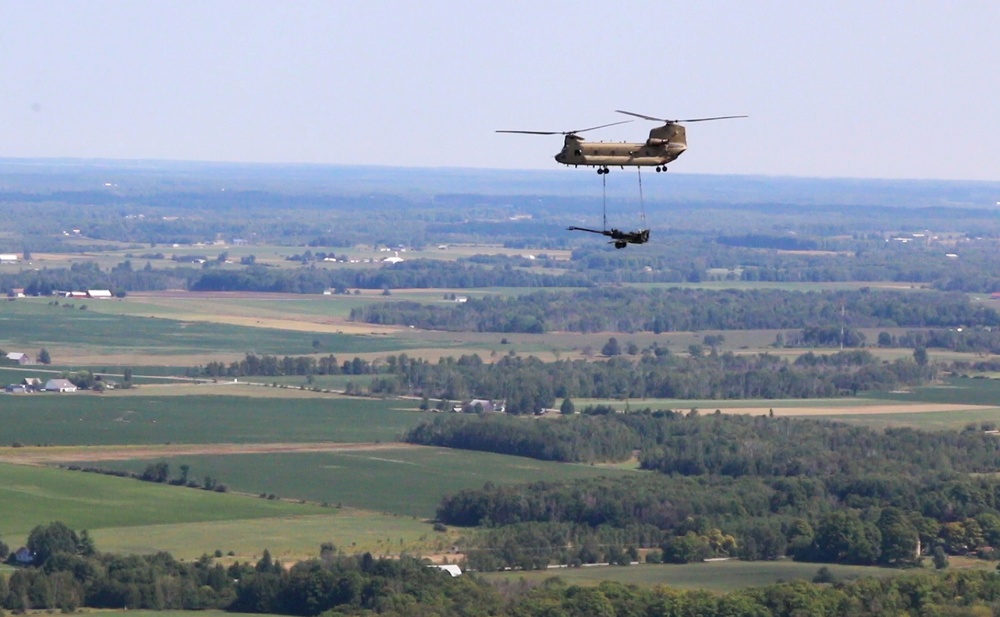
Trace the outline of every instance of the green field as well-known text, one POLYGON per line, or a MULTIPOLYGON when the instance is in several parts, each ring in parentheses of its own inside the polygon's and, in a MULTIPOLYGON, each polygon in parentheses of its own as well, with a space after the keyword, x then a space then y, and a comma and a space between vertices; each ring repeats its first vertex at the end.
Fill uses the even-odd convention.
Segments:
POLYGON ((195 559, 201 555, 221 549, 227 560, 256 561, 266 547, 276 559, 295 560, 318 556, 320 543, 329 541, 348 554, 370 552, 375 555, 395 556, 403 552, 425 554, 444 551, 454 544, 453 534, 433 532, 430 524, 413 518, 346 509, 328 508, 329 514, 253 519, 151 525, 98 529, 91 533, 99 550, 115 553, 136 553, 145 554, 166 550, 179 559, 195 559))
POLYGON ((1000 406, 1000 380, 964 378, 948 378, 941 384, 913 388, 904 392, 891 392, 867 393, 869 397, 890 401, 920 402, 935 403, 953 403, 1000 406))
POLYGON ((0 445, 9 445, 16 441, 26 444, 91 445, 187 443, 241 443, 322 441, 349 442, 393 441, 422 418, 420 413, 399 410, 408 406, 403 402, 329 396, 325 398, 259 398, 217 395, 193 396, 147 396, 118 393, 107 395, 41 394, 0 396, 0 445))
POLYGON ((542 571, 487 573, 481 575, 489 579, 511 581, 524 580, 531 583, 538 583, 549 578, 558 577, 571 584, 582 585, 596 585, 605 580, 644 586, 663 585, 684 589, 703 589, 720 592, 795 580, 812 580, 820 567, 827 567, 836 579, 849 579, 867 576, 893 576, 901 571, 874 567, 803 563, 788 561, 764 562, 745 562, 732 560, 728 561, 678 565, 664 564, 660 565, 646 564, 624 567, 595 567, 550 569, 542 571))
POLYGON ((43 347, 51 348, 71 346, 87 347, 105 353, 124 353, 157 355, 238 353, 283 354, 331 353, 335 355, 402 350, 408 348, 405 343, 385 337, 310 332, 125 315, 49 306, 43 298, 0 303, 0 345, 7 349, 28 349, 34 352, 43 347), (319 341, 319 348, 314 348, 313 341, 319 341))
POLYGON ((877 404, 884 405, 887 401, 871 398, 851 398, 787 399, 735 399, 721 400, 689 399, 633 399, 627 402, 619 400, 601 399, 574 399, 573 401, 578 411, 589 405, 608 405, 621 410, 628 408, 633 411, 648 408, 655 410, 672 410, 682 412, 697 409, 702 413, 710 413, 717 409, 723 410, 737 408, 772 408, 776 409, 791 408, 820 407, 825 408, 836 407, 851 408, 877 404))
POLYGON ((23 541, 34 526, 58 520, 73 528, 95 530, 103 528, 190 522, 225 521, 324 514, 331 511, 318 506, 262 500, 243 496, 176 487, 108 476, 47 468, 0 464, 0 537, 10 544, 23 541))
POLYGON ((971 424, 979 425, 991 423, 1000 427, 1000 408, 981 410, 968 410, 941 412, 879 414, 825 415, 823 419, 880 428, 904 426, 926 431, 958 431, 971 424))
MULTIPOLYGON (((175 471, 181 463, 190 465, 193 478, 211 475, 238 491, 255 494, 272 493, 284 498, 299 499, 408 516, 432 518, 442 496, 466 488, 480 488, 487 482, 502 484, 543 480, 557 481, 606 475, 617 475, 637 472, 593 466, 564 464, 490 453, 415 446, 400 446, 399 448, 367 451, 310 453, 266 453, 246 455, 179 456, 166 459, 175 471)), ((141 472, 149 464, 149 460, 90 463, 101 467, 141 472)))

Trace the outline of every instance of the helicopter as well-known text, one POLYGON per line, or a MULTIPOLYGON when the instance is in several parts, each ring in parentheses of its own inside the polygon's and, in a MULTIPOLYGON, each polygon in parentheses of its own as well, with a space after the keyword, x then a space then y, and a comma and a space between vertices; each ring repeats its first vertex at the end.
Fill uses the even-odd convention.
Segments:
POLYGON ((564 135, 564 147, 554 157, 556 161, 568 166, 596 166, 598 175, 610 173, 609 166, 620 166, 655 167, 656 172, 667 171, 667 164, 678 158, 687 148, 685 127, 681 123, 698 122, 749 117, 744 115, 698 118, 682 120, 664 119, 622 110, 614 110, 619 113, 665 124, 650 130, 648 139, 641 143, 619 142, 596 142, 583 140, 579 134, 584 132, 631 122, 628 120, 571 131, 546 131, 500 130, 495 132, 504 133, 547 135, 564 135))

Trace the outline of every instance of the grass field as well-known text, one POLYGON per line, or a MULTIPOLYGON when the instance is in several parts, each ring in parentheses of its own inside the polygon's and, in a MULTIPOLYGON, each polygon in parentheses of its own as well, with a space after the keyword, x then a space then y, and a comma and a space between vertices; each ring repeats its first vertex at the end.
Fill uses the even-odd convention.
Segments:
POLYGON ((299 559, 317 555, 320 542, 331 541, 347 552, 366 551, 394 556, 402 551, 428 553, 440 551, 454 543, 451 535, 432 531, 429 524, 413 518, 260 498, 244 495, 219 493, 65 470, 0 464, 0 538, 11 545, 23 545, 32 527, 58 520, 77 530, 89 529, 100 551, 146 554, 166 549, 180 559, 193 559, 217 549, 235 554, 232 559, 255 560, 265 547, 281 558, 299 559))
POLYGON ((47 468, 0 464, 0 537, 9 543, 23 540, 34 526, 58 520, 76 529, 96 529, 168 523, 223 521, 325 514, 330 510, 316 506, 255 499, 250 497, 169 486, 107 476, 47 468))
POLYGON ((514 581, 523 579, 534 584, 556 576, 571 584, 582 585, 596 585, 606 580, 643 586, 663 585, 684 589, 703 589, 719 592, 726 592, 742 588, 771 584, 783 581, 812 580, 819 568, 825 565, 836 579, 848 579, 866 576, 891 576, 901 571, 873 567, 802 563, 789 561, 765 562, 745 562, 734 560, 730 561, 677 565, 665 564, 661 565, 645 564, 626 567, 610 567, 560 568, 541 571, 490 573, 481 574, 488 579, 514 581))
POLYGON ((27 299, 0 304, 0 344, 6 349, 26 349, 35 352, 44 346, 52 352, 54 361, 59 362, 58 349, 67 347, 90 348, 109 354, 126 353, 165 356, 191 354, 244 353, 295 354, 320 353, 347 354, 407 349, 408 345, 386 337, 358 336, 333 332, 317 332, 145 317, 107 313, 96 308, 85 310, 49 306, 46 299, 27 299), (313 341, 318 341, 319 346, 314 348, 313 341))
MULTIPOLYGON (((324 398, 255 398, 239 396, 144 396, 128 393, 119 395, 63 394, 2 395, 0 402, 0 445, 9 445, 16 441, 26 444, 78 445, 192 443, 234 443, 314 441, 354 442, 393 441, 422 418, 420 413, 398 410, 407 406, 403 402, 351 398, 328 395, 324 398)), ((193 388, 217 388, 221 386, 206 385, 193 388)))
MULTIPOLYGON (((490 453, 401 445, 395 449, 371 451, 288 453, 267 453, 247 455, 219 455, 179 456, 166 459, 174 470, 181 464, 190 464, 192 477, 213 476, 238 491, 250 493, 274 493, 285 498, 340 504, 354 508, 425 518, 433 517, 437 506, 444 495, 466 488, 480 488, 487 482, 502 484, 543 480, 554 481, 637 472, 593 466, 563 464, 490 453)), ((150 460, 88 462, 106 468, 143 471, 150 460)))

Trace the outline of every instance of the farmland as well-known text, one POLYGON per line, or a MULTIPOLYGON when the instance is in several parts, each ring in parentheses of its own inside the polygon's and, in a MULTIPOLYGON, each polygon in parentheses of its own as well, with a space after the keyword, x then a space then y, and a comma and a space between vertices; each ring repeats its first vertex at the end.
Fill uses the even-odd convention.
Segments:
MULTIPOLYGON (((453 549, 495 551, 475 543, 493 532, 511 554, 550 532, 564 550, 591 550, 590 561, 614 545, 656 552, 690 530, 701 538, 734 535, 727 556, 737 555, 753 525, 778 529, 783 541, 795 516, 817 529, 838 497, 828 492, 817 509, 772 511, 747 524, 754 495, 739 503, 741 481, 706 475, 731 415, 755 416, 746 427, 789 427, 788 417, 819 417, 858 424, 954 430, 1000 422, 1000 382, 920 373, 892 392, 871 392, 845 379, 833 390, 802 390, 808 398, 686 399, 667 381, 681 372, 666 369, 662 389, 641 391, 665 398, 625 398, 634 378, 652 381, 655 362, 707 360, 728 356, 736 379, 740 362, 769 364, 755 376, 767 381, 805 355, 835 356, 845 336, 803 341, 804 328, 852 329, 869 355, 865 369, 873 374, 891 363, 914 364, 913 316, 946 296, 943 285, 989 285, 987 266, 955 281, 941 243, 917 247, 888 243, 881 230, 901 223, 895 212, 855 228, 840 210, 823 211, 813 223, 796 208, 775 217, 764 209, 707 210, 689 204, 679 211, 659 205, 657 240, 637 250, 619 251, 563 233, 566 221, 580 222, 580 204, 536 199, 458 209, 447 203, 351 212, 311 203, 301 212, 257 206, 196 213, 182 197, 134 219, 127 199, 116 212, 72 206, 95 234, 49 238, 21 273, 5 270, 9 287, 87 281, 123 292, 114 300, 26 298, 0 304, 0 348, 34 355, 46 348, 55 364, 0 368, 3 383, 88 369, 119 382, 128 368, 136 388, 59 395, 42 393, 0 397, 0 540, 21 545, 33 526, 57 520, 90 532, 101 550, 141 555, 166 550, 187 561, 218 550, 224 563, 258 560, 265 548, 287 564, 316 554, 321 542, 333 542, 342 552, 395 556, 405 552, 460 559, 453 549), (578 521, 558 506, 604 481, 606 489, 660 478, 637 468, 649 453, 630 444, 612 463, 562 464, 493 453, 398 443, 404 432, 434 415, 417 411, 423 395, 446 408, 472 397, 513 398, 519 388, 546 393, 545 408, 571 397, 577 411, 601 404, 622 411, 669 409, 685 412, 670 429, 704 428, 679 441, 691 461, 660 460, 678 481, 676 494, 625 495, 590 512, 600 494, 580 502, 578 521), (492 395, 465 384, 458 366, 533 366, 527 354, 544 361, 580 360, 624 367, 617 373, 592 378, 621 384, 581 399, 580 382, 538 383, 526 369, 492 395), (462 527, 466 522, 433 518, 444 497, 490 484, 484 503, 540 480, 569 489, 543 503, 513 500, 510 509, 533 503, 506 538, 503 524, 462 527), (415 315, 459 311, 463 304, 505 306, 511 320, 454 322, 351 321, 352 311, 416 302, 415 315), (366 361, 365 371, 264 372, 230 367, 250 354, 366 361), (168 463, 171 481, 183 474, 194 485, 223 484, 227 493, 58 468, 68 466, 140 473, 155 463, 168 463), (661 326, 690 307, 698 318, 661 327, 637 317, 669 288, 704 290, 682 305, 660 311, 661 326), (767 241, 816 245, 800 251, 725 244, 716 236, 763 224, 767 241), (741 321, 759 290, 768 290, 774 313, 816 320, 782 325, 766 313, 741 321), (843 304, 887 294, 877 319, 843 304), (389 370, 399 353, 428 362, 409 374, 389 370), (655 530, 634 531, 630 516, 658 511, 655 530), (557 312, 582 322, 604 310, 605 320, 566 324, 543 310, 565 300, 557 312), (302 255, 322 250, 370 261, 351 264, 302 255), (723 516, 698 500, 705 489, 726 503, 723 516), (398 248, 407 262, 396 268, 377 262, 398 248), (533 331, 515 318, 538 315, 550 320, 533 331), (806 296, 820 296, 827 309, 811 315, 806 296), (386 393, 386 400, 343 396, 349 391, 386 393), (608 317, 607 309, 618 295, 629 300, 608 317), (622 353, 602 351, 614 336, 622 353), (64 279, 47 271, 66 267, 64 279), (632 496, 649 498, 633 509, 632 496)), ((819 565, 789 561, 733 561, 617 568, 584 567, 488 575, 491 580, 537 583, 552 575, 589 587, 603 580, 718 591, 814 577, 819 565)), ((931 363, 991 361, 981 348, 930 348, 931 363)), ((992 328, 984 288, 944 298, 957 305, 972 296, 975 328, 992 328)), ((749 431, 728 442, 726 455, 767 454, 772 448, 749 431)), ((895 571, 831 564, 834 579, 887 575, 895 571)), ((530 421, 543 430, 576 421, 551 412, 530 421)), ((858 524, 875 526, 882 503, 867 509, 858 524)), ((904 224, 924 229, 926 212, 908 213, 904 224)), ((787 391, 759 388, 744 396, 795 396, 787 391)), ((954 328, 942 310, 933 327, 954 328)), ((764 479, 750 491, 778 491, 764 479)), ((754 460, 739 473, 768 469, 754 460)), ((925 548, 942 543, 931 530, 925 548)), ((975 245, 987 261, 993 248, 975 245)), ((946 236, 949 249, 965 235, 946 236)))
MULTIPOLYGON (((182 464, 189 464, 194 477, 210 475, 223 481, 235 490, 253 494, 275 494, 294 500, 303 499, 318 503, 340 504, 354 508, 431 519, 441 498, 464 488, 479 488, 486 483, 505 484, 539 480, 558 481, 607 475, 617 475, 625 472, 582 465, 567 465, 488 453, 401 445, 397 448, 303 453, 264 453, 251 456, 228 455, 174 456, 164 459, 175 469, 182 464)), ((102 462, 96 452, 87 463, 103 467, 141 472, 150 460, 102 462)))
POLYGON ((386 339, 329 332, 316 332, 215 323, 109 313, 50 305, 41 300, 0 303, 0 324, 3 334, 2 344, 8 348, 24 347, 33 350, 45 347, 52 351, 58 362, 58 349, 101 349, 104 354, 120 354, 162 356, 168 362, 170 356, 200 354, 204 356, 219 353, 241 353, 304 354, 318 351, 313 341, 318 341, 320 350, 339 354, 399 350, 408 347, 386 339))
MULTIPOLYGON (((142 396, 125 392, 102 395, 79 393, 74 396, 42 394, 4 397, 0 414, 0 443, 9 445, 17 440, 25 444, 82 445, 192 443, 243 443, 311 441, 354 442, 393 441, 419 420, 419 414, 399 409, 409 406, 400 402, 327 396, 323 398, 280 398, 241 396, 142 396)), ((270 388, 245 388, 249 393, 270 388)), ((197 388, 219 388, 224 386, 203 385, 197 388)))

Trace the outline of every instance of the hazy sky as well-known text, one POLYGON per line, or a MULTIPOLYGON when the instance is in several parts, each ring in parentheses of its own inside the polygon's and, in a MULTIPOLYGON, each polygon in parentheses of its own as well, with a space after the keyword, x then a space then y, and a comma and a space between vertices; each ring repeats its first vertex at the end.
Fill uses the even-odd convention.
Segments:
MULTIPOLYGON (((100 1, 0 0, 0 157, 72 157, 554 169, 562 137, 502 135, 494 129, 571 130, 623 119, 615 108, 672 119, 749 113, 750 118, 688 125, 689 150, 670 167, 677 172, 842 177, 1000 180, 1000 3, 995 0, 907 1, 800 1, 613 2, 590 0, 521 2, 435 1, 100 1)), ((639 121, 586 134, 591 139, 642 141, 654 123, 639 121)))

